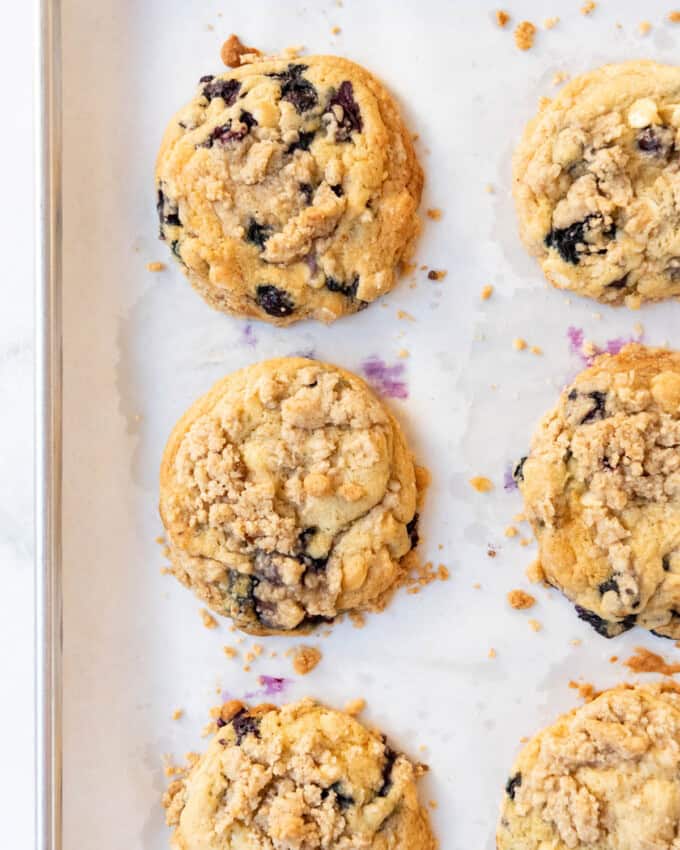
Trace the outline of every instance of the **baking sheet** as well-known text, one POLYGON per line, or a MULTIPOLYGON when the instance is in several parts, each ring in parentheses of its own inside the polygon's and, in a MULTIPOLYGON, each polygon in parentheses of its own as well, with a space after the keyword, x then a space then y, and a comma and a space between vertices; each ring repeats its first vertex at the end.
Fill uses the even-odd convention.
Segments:
POLYGON ((70 850, 159 850, 168 844, 159 799, 165 783, 161 757, 203 748, 200 731, 221 690, 235 696, 261 691, 258 675, 286 677, 279 702, 310 694, 338 707, 355 696, 367 699, 366 719, 379 725, 404 750, 432 767, 421 794, 439 803, 432 817, 443 849, 491 848, 502 788, 520 740, 578 702, 567 681, 581 677, 604 687, 626 677, 609 659, 642 644, 670 654, 674 646, 636 630, 610 643, 594 634, 556 592, 533 588, 539 604, 529 612, 510 611, 504 596, 513 587, 529 588, 523 572, 535 553, 502 533, 521 507, 517 493, 504 487, 507 471, 525 449, 536 420, 582 364, 572 345, 580 332, 601 346, 643 330, 646 343, 676 341, 680 304, 666 304, 631 312, 604 307, 545 288, 539 269, 519 245, 509 193, 510 152, 540 96, 553 94, 556 71, 580 72, 607 61, 646 57, 673 62, 680 32, 664 21, 668 3, 603 3, 586 19, 575 2, 512 2, 513 23, 560 15, 557 28, 539 32, 534 49, 522 54, 483 4, 456 2, 250 2, 244 4, 179 0, 65 0, 63 7, 64 89, 64 477, 63 498, 64 606, 64 846, 70 850), (307 678, 295 677, 284 651, 300 640, 261 638, 265 651, 248 674, 222 654, 222 645, 236 643, 226 620, 213 632, 201 626, 198 600, 160 570, 157 471, 166 436, 182 411, 224 373, 264 358, 303 352, 361 373, 372 356, 396 370, 381 388, 404 397, 390 402, 433 481, 422 520, 422 553, 451 570, 451 581, 431 585, 416 596, 400 593, 386 612, 357 630, 347 620, 328 637, 307 640, 322 647, 324 661, 307 678), (427 223, 417 254, 419 263, 448 271, 443 282, 431 282, 422 270, 368 310, 328 328, 307 323, 281 330, 215 314, 194 294, 158 239, 152 171, 159 138, 172 112, 192 96, 197 78, 220 70, 220 43, 232 31, 267 51, 291 45, 348 56, 375 71, 398 97, 418 145, 427 180, 423 208, 441 207, 444 219, 427 223), (488 475, 496 485, 492 494, 479 495, 466 483, 472 475, 488 475), (542 357, 512 349, 515 336, 543 349, 542 357), (152 275, 144 266, 159 259, 168 270, 152 275), (644 16, 654 25, 645 38, 636 29, 644 16), (478 292, 490 282, 494 296, 482 303, 478 292), (527 625, 530 617, 543 623, 537 634, 527 625), (185 710, 181 721, 170 720, 175 707, 185 710))

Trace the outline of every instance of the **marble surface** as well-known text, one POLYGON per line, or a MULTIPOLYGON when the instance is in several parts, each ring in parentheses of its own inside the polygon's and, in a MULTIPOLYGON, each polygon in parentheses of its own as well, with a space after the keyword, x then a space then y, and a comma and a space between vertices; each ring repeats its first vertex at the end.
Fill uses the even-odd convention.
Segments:
POLYGON ((16 850, 33 848, 33 490, 33 457, 32 438, 33 416, 33 266, 32 92, 33 72, 32 3, 14 4, 5 23, 12 36, 5 39, 0 56, 0 96, 5 105, 0 147, 0 160, 3 164, 3 201, 0 205, 0 231, 3 237, 3 290, 6 296, 0 315, 0 398, 3 412, 0 421, 0 560, 4 589, 0 597, 0 677, 2 697, 0 701, 0 750, 5 768, 0 772, 0 795, 3 826, 2 846, 16 850))

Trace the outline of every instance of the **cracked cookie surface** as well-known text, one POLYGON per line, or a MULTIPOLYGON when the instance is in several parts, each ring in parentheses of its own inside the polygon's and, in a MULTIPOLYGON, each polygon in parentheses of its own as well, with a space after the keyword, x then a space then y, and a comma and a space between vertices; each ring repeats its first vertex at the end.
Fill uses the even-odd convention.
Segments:
POLYGON ((187 411, 175 428, 166 446, 161 467, 160 513, 167 532, 173 572, 217 613, 232 617, 237 626, 254 634, 305 630, 344 611, 381 608, 405 574, 401 560, 417 542, 416 485, 413 460, 397 421, 360 378, 333 365, 292 357, 262 362, 227 376, 187 411))
POLYGON ((224 705, 222 723, 208 748, 183 778, 172 783, 163 799, 168 824, 175 827, 171 844, 177 850, 354 850, 434 850, 435 845, 426 813, 417 800, 416 780, 425 769, 392 750, 381 735, 369 730, 354 718, 308 699, 278 708, 267 704, 248 709, 237 701, 224 705))
POLYGON ((167 242, 195 289, 217 310, 283 325, 310 317, 327 323, 361 309, 394 287, 398 265, 408 259, 420 227, 416 212, 422 189, 422 175, 409 134, 390 95, 372 75, 356 64, 335 56, 312 56, 298 59, 264 58, 219 75, 202 77, 195 98, 172 119, 163 139, 156 166, 157 202, 162 238, 167 242))
POLYGON ((514 192, 522 240, 537 259, 551 284, 611 304, 625 304, 635 309, 640 303, 680 297, 680 68, 647 61, 636 61, 602 67, 569 82, 554 100, 545 99, 538 114, 528 125, 513 158, 514 192))
POLYGON ((680 839, 680 696, 674 682, 642 687, 621 686, 604 692, 592 701, 559 718, 557 722, 534 737, 520 753, 506 784, 497 836, 497 850, 640 850, 644 847, 656 850, 679 850, 680 839))
POLYGON ((530 454, 518 464, 515 474, 538 543, 541 567, 548 582, 562 590, 576 606, 578 614, 604 636, 611 637, 637 624, 667 637, 680 638, 680 353, 629 344, 617 356, 603 355, 562 392, 557 407, 543 418, 532 440, 530 454))

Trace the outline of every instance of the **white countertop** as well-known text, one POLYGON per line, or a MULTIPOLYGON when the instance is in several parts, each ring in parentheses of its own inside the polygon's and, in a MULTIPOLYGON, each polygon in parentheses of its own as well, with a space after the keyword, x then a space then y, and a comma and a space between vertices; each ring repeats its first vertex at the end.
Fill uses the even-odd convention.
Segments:
POLYGON ((3 290, 6 295, 0 315, 0 395, 3 411, 0 421, 0 554, 5 589, 0 596, 0 676, 2 699, 0 703, 0 746, 4 767, 0 774, 0 791, 3 846, 12 850, 28 850, 33 847, 33 456, 32 426, 33 408, 33 142, 32 90, 33 72, 32 3, 18 3, 5 10, 6 39, 0 52, 0 93, 4 107, 3 131, 0 137, 0 159, 3 164, 3 201, 0 205, 0 232, 3 236, 3 290))

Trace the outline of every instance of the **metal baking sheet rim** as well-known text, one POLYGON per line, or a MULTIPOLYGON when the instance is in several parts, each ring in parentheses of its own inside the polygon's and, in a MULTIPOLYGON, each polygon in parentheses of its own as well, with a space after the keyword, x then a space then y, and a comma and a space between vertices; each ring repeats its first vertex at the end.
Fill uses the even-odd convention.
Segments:
POLYGON ((61 77, 60 0, 34 0, 35 36, 35 266, 35 641, 35 850, 60 850, 62 846, 61 810, 62 788, 61 751, 61 659, 62 655, 61 580, 61 428, 62 389, 61 318, 61 77))

